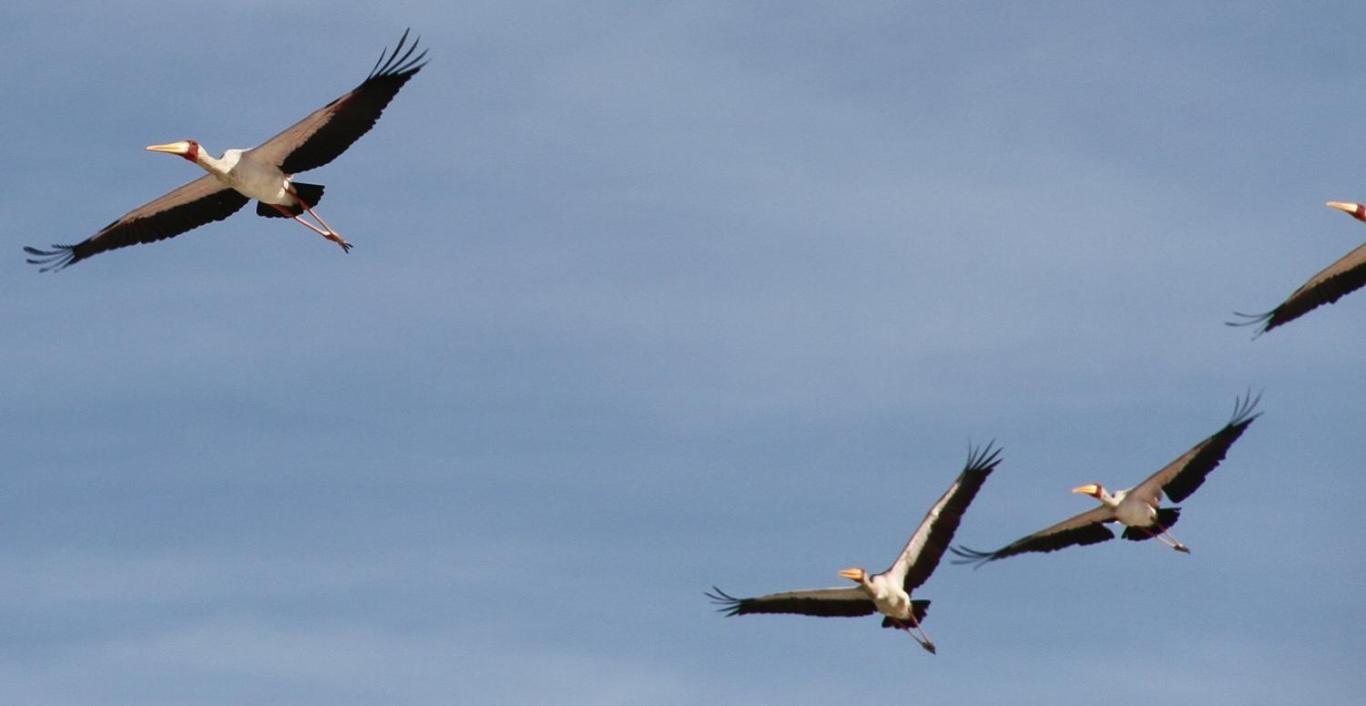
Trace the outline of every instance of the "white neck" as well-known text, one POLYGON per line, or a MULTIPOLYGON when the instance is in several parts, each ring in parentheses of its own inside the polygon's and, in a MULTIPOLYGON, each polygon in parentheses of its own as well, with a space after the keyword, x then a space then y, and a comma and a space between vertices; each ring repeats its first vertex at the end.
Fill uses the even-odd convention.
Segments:
POLYGON ((884 591, 880 590, 880 586, 874 584, 872 578, 866 574, 860 579, 859 584, 868 596, 876 601, 879 598, 885 597, 884 591))
POLYGON ((234 166, 228 159, 218 158, 213 157, 201 144, 195 156, 194 162, 211 174, 221 177, 225 177, 230 169, 234 166))

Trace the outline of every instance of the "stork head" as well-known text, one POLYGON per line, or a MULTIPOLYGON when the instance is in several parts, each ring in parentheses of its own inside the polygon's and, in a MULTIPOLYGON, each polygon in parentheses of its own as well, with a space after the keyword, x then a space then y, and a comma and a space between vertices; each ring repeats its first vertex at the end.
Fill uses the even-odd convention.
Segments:
POLYGON ((1366 208, 1363 204, 1347 202, 1330 201, 1325 204, 1328 207, 1340 210, 1357 219, 1366 222, 1366 208))
POLYGON ((200 150, 200 144, 193 140, 184 140, 171 143, 147 146, 146 150, 166 153, 181 156, 191 162, 196 162, 198 158, 200 150))
POLYGON ((867 574, 865 570, 861 568, 850 568, 839 571, 840 576, 861 584, 866 582, 867 578, 867 574))
POLYGON ((1098 500, 1102 500, 1105 490, 1101 484, 1088 484, 1073 488, 1071 492, 1076 493, 1090 495, 1098 500))

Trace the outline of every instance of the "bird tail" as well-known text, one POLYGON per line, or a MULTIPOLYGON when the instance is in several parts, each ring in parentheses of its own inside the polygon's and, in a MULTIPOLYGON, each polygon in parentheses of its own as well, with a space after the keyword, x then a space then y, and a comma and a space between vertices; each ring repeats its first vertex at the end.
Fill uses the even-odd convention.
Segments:
MULTIPOLYGON (((309 207, 316 206, 322 198, 325 186, 321 185, 296 182, 291 182, 290 186, 309 207)), ((260 216, 271 218, 278 218, 287 217, 275 206, 258 201, 256 212, 260 216)), ((297 216, 303 212, 303 207, 296 204, 282 207, 292 216, 297 216)))
MULTIPOLYGON (((927 613, 930 600, 912 600, 912 613, 917 624, 923 623, 925 617, 927 613)), ((891 628, 904 629, 907 627, 902 621, 896 620, 890 617, 884 617, 882 624, 882 628, 891 628)))
POLYGON ((1140 541, 1146 540, 1172 527, 1178 521, 1181 507, 1170 507, 1158 509, 1156 518, 1159 528, 1146 528, 1126 527, 1122 535, 1125 540, 1140 541))

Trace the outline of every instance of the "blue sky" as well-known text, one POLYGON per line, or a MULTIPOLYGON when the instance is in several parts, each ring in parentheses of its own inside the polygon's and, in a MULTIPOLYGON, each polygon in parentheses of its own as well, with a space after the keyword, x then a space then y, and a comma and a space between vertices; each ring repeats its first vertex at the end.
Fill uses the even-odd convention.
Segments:
POLYGON ((1353 3, 987 6, 905 3, 397 3, 342 9, 327 3, 17 3, 0 8, 6 94, 0 162, 12 167, 0 195, 6 222, 0 277, 3 365, 0 504, 0 684, 10 701, 28 704, 824 703, 853 699, 1036 703, 1095 701, 1097 689, 1175 704, 1347 703, 1363 690, 1362 531, 1365 295, 1352 296, 1260 338, 1220 325, 1235 310, 1265 311, 1366 233, 1323 201, 1363 199, 1363 11, 1353 3), (738 595, 833 584, 846 565, 883 569, 975 444, 995 438, 1006 453, 957 534, 969 546, 994 547, 1089 506, 1073 485, 1130 486, 1221 426, 1246 390, 1263 390, 1264 413, 1185 509, 1177 534, 1194 553, 1124 542, 1004 561, 976 571, 945 563, 924 587, 937 657, 873 621, 715 615, 701 593, 714 584, 738 595), (337 161, 302 178, 329 186, 319 211, 357 247, 349 255, 295 225, 243 213, 164 243, 105 254, 53 275, 25 266, 19 246, 78 242, 121 213, 197 175, 188 163, 141 151, 148 144, 195 137, 213 152, 255 144, 354 85, 409 24, 432 53, 374 130, 337 161))

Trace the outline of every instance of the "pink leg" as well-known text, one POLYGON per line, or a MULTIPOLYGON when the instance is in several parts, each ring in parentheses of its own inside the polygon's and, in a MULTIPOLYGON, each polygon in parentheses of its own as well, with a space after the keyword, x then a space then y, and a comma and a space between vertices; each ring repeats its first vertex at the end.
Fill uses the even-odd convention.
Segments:
POLYGON ((306 212, 313 216, 327 231, 336 234, 336 233, 326 221, 312 208, 305 204, 304 204, 306 212))
POLYGON ((318 216, 318 213, 309 202, 303 201, 303 197, 291 185, 290 190, 290 194, 309 214, 318 220, 318 224, 327 230, 321 236, 341 246, 343 253, 350 253, 351 249, 351 243, 346 242, 338 232, 334 231, 328 221, 322 220, 322 216, 318 216))
POLYGON ((936 648, 923 627, 915 618, 913 612, 910 617, 912 627, 919 631, 920 635, 916 637, 915 633, 911 633, 921 645, 921 646, 932 654, 936 654, 936 648))
POLYGON ((1178 540, 1168 530, 1164 529, 1156 537, 1175 550, 1179 552, 1190 554, 1190 549, 1178 540))
POLYGON ((294 198, 304 207, 305 211, 315 218, 322 227, 326 230, 325 237, 340 245, 345 252, 349 252, 352 245, 344 240, 312 207, 312 205, 306 202, 291 185, 289 191, 294 198))
POLYGON ((1169 530, 1156 523, 1157 533, 1145 528, 1143 530, 1163 543, 1175 550, 1182 553, 1190 554, 1190 549, 1174 537, 1169 530))
POLYGON ((280 205, 270 204, 280 212, 325 238, 338 244, 348 253, 352 245, 343 239, 309 208, 307 204, 295 194, 295 198, 299 200, 299 203, 304 205, 306 211, 314 216, 322 224, 321 228, 292 213, 280 205))

